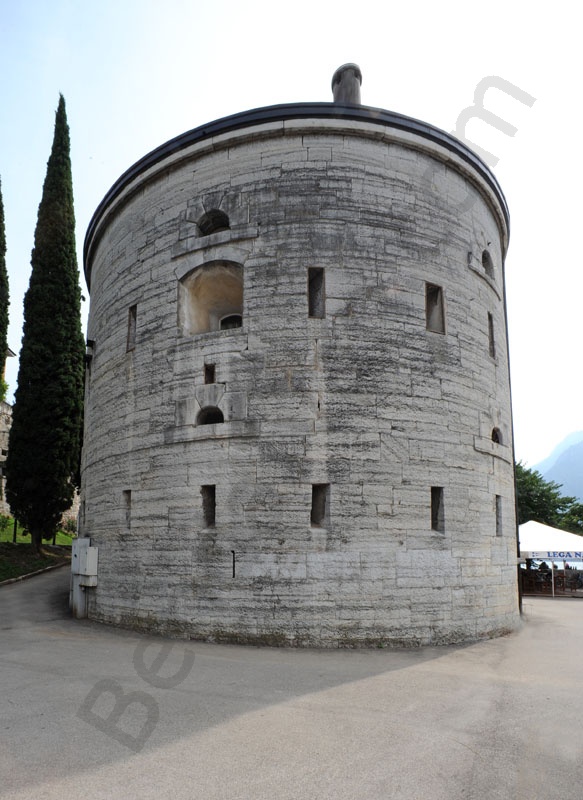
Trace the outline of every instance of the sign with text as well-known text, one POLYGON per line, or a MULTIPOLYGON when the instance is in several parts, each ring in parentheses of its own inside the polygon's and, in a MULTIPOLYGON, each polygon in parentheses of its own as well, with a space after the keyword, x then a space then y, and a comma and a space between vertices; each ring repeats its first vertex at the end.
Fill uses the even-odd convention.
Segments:
POLYGON ((583 551, 530 551, 528 552, 521 552, 521 556, 525 558, 540 560, 554 560, 577 561, 583 561, 583 551))

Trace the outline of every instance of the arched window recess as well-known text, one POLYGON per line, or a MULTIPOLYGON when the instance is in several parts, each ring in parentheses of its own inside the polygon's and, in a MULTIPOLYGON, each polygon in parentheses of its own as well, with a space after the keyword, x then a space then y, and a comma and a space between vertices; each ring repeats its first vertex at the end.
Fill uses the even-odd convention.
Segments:
POLYGON ((178 327, 184 335, 190 335, 242 327, 243 307, 243 269, 240 265, 230 261, 213 261, 213 262, 199 266, 186 275, 179 281, 178 292, 178 327))
POLYGON ((493 279, 494 277, 494 266, 492 258, 488 250, 486 248, 482 253, 482 265, 486 275, 493 279))
POLYGON ((230 229, 230 223, 228 215, 219 209, 212 209, 207 212, 198 220, 197 225, 202 236, 207 236, 222 231, 230 229))
POLYGON ((229 329, 238 328, 242 327, 242 314, 230 314, 220 319, 220 329, 223 330, 229 329))
POLYGON ((197 415, 196 424, 199 425, 204 425, 219 424, 224 422, 224 416, 222 411, 217 406, 208 406, 201 409, 197 415))

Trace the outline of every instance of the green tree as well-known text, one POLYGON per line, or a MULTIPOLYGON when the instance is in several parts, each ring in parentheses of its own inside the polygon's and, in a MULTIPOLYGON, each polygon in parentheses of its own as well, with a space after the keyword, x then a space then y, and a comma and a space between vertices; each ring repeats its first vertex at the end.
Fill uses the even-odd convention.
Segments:
POLYGON ((561 485, 554 482, 545 480, 538 471, 529 469, 520 462, 516 464, 516 478, 518 513, 518 519, 519 525, 532 520, 551 526, 577 532, 583 532, 583 521, 582 516, 583 506, 576 498, 561 495, 561 485), (577 518, 581 523, 581 529, 577 530, 577 518))
POLYGON ((562 517, 560 527, 563 529, 576 534, 583 535, 583 503, 577 501, 570 505, 562 517))
POLYGON ((81 436, 84 371, 84 342, 81 330, 79 273, 77 266, 69 133, 64 98, 60 96, 56 117, 53 143, 40 204, 31 261, 32 269, 29 287, 24 300, 24 324, 18 376, 6 468, 7 476, 6 496, 13 514, 30 533, 34 549, 39 550, 43 538, 52 538, 64 511, 72 505, 78 468, 81 436))
POLYGON ((6 253, 5 224, 1 187, 1 180, 0 182, 0 400, 5 400, 7 390, 7 386, 4 379, 4 371, 8 346, 7 338, 8 320, 9 294, 8 274, 7 274, 5 257, 6 253))

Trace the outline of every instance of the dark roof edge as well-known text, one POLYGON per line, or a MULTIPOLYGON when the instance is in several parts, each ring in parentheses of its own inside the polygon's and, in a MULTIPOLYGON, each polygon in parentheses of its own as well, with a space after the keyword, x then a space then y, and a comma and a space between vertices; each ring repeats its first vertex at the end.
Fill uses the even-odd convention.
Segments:
POLYGON ((104 210, 123 190, 132 180, 151 167, 182 149, 216 135, 265 123, 298 119, 343 119, 371 123, 414 133, 442 146, 454 153, 473 167, 490 187, 498 198, 503 212, 507 228, 509 229, 509 213, 505 197, 497 180, 486 164, 465 144, 453 136, 425 122, 390 111, 367 106, 343 105, 332 103, 296 103, 269 106, 242 112, 210 122, 179 135, 153 150, 136 162, 118 178, 99 204, 90 221, 84 241, 84 255, 85 268, 90 243, 104 210))

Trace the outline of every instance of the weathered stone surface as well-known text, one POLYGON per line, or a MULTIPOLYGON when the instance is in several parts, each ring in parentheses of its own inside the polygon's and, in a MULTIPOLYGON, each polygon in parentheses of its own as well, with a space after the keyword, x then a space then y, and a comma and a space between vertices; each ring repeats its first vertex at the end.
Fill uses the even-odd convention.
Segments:
POLYGON ((87 378, 82 517, 82 531, 99 549, 99 581, 89 600, 90 617, 133 627, 220 641, 329 646, 445 643, 508 631, 517 623, 515 519, 503 266, 507 236, 495 198, 480 176, 437 143, 355 121, 299 119, 227 132, 137 177, 132 191, 103 211, 90 249, 91 305, 88 336, 96 342, 87 378), (180 282, 207 265, 223 262, 240 266, 243 276, 242 327, 185 335, 179 324, 180 282), (446 332, 426 330, 426 283, 442 288, 446 332), (308 316, 308 269, 324 269, 323 313, 308 316), (213 207, 227 214, 231 228, 202 236, 197 223, 213 207), (329 484, 327 516, 318 524, 311 519, 312 485, 329 484), (444 530, 432 530, 431 487, 443 488, 444 530), (211 406, 223 412, 224 423, 197 425, 200 408, 211 406), (137 305, 136 347, 127 350, 128 310, 137 305), (215 487, 215 519, 209 522, 200 487, 215 487), (485 275, 482 251, 490 252, 495 274, 485 275), (488 314, 492 315, 496 353, 490 355, 488 314), (496 530, 496 495, 502 497, 502 518, 496 530), (500 429, 503 443, 492 442, 492 428, 500 429), (214 365, 214 384, 204 366, 214 365), (469 194, 475 202, 459 210, 469 194))

